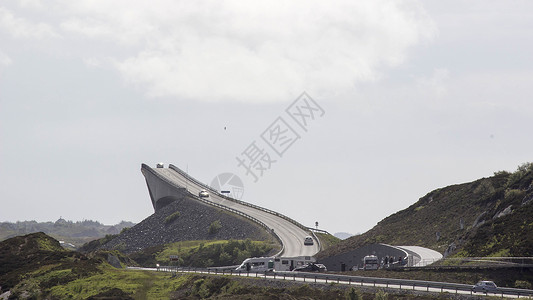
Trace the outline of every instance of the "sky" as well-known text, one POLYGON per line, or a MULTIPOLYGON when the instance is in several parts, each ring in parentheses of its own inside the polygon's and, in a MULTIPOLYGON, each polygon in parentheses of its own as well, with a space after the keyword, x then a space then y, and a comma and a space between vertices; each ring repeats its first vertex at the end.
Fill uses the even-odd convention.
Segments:
POLYGON ((0 0, 0 221, 54 221, 61 217, 73 221, 91 219, 110 225, 124 220, 139 222, 154 212, 140 167, 142 162, 154 167, 157 162, 172 163, 208 185, 221 173, 232 173, 244 181, 242 200, 283 213, 306 225, 334 232, 363 233, 388 215, 406 208, 434 189, 491 176, 496 170, 514 171, 520 163, 532 162, 533 68, 533 2, 527 1, 215 1, 201 1, 0 0))

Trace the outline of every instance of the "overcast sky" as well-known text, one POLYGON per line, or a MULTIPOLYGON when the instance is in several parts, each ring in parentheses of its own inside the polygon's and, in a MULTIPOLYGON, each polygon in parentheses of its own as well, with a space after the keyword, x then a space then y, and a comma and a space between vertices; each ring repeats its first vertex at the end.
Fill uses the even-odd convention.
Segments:
POLYGON ((233 172, 245 182, 243 200, 278 211, 312 227, 317 220, 321 228, 333 232, 365 232, 386 216, 409 206, 433 189, 490 176, 497 170, 515 170, 519 164, 533 160, 533 104, 533 1, 178 1, 0 0, 0 221, 34 220, 42 221, 94 219, 109 225, 124 220, 138 222, 153 213, 145 181, 140 171, 140 164, 173 163, 207 184, 220 173, 233 172), (265 169, 257 181, 236 159, 244 159, 253 144, 267 156, 262 156, 265 169), (303 102, 294 102, 304 91, 310 96, 314 114, 302 128, 289 112, 303 102), (278 124, 285 124, 290 135, 278 141, 281 156, 261 138, 278 124))

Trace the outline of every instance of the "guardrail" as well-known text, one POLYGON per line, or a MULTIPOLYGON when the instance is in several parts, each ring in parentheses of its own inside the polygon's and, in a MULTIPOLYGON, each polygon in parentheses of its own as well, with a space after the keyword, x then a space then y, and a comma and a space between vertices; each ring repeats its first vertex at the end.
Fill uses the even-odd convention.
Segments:
POLYGON ((331 235, 328 231, 314 228, 310 227, 307 227, 307 229, 313 232, 321 233, 331 235))
MULTIPOLYGON (((183 268, 168 266, 159 266, 156 271, 190 273, 254 277, 269 279, 279 279, 297 281, 308 282, 321 283, 335 283, 340 284, 368 286, 392 288, 396 286, 400 289, 416 290, 420 291, 424 290, 428 292, 432 289, 437 289, 433 292, 454 291, 459 294, 459 291, 473 293, 472 289, 472 285, 464 284, 441 282, 386 278, 381 278, 320 273, 294 272, 246 272, 230 270, 218 268, 183 268)), ((487 293, 490 295, 503 297, 506 295, 521 297, 533 297, 533 290, 510 288, 500 287, 498 293, 487 293)))
POLYGON ((259 206, 246 202, 229 197, 220 193, 215 189, 199 181, 192 177, 188 174, 172 164, 169 164, 169 168, 177 172, 189 180, 202 187, 210 191, 223 199, 227 200, 259 210, 266 212, 284 219, 290 222, 304 230, 308 232, 309 228, 294 220, 284 215, 266 208, 259 206))
MULTIPOLYGON (((247 214, 224 205, 216 203, 206 199, 201 198, 191 193, 190 192, 190 196, 197 200, 209 205, 223 209, 231 212, 246 218, 258 224, 269 231, 278 241, 281 245, 281 250, 273 256, 278 256, 282 254, 285 247, 281 239, 274 229, 269 227, 261 221, 247 214)), ((176 188, 181 189, 185 189, 179 186, 173 182, 162 176, 156 172, 150 167, 142 163, 141 168, 147 170, 159 179, 176 188)))
POLYGON ((285 248, 283 243, 281 239, 274 229, 269 227, 263 222, 254 217, 240 211, 221 204, 216 203, 206 199, 191 194, 193 198, 197 200, 212 206, 218 207, 244 217, 258 224, 266 229, 272 234, 273 234, 280 243, 282 247, 280 251, 276 254, 273 256, 278 256, 282 254, 285 248))
POLYGON ((316 236, 315 232, 311 231, 311 233, 316 241, 317 241, 318 247, 320 252, 322 250, 322 246, 320 241, 318 237, 316 236))
POLYGON ((436 260, 429 260, 431 259, 422 260, 416 264, 419 267, 423 267, 429 269, 460 269, 489 268, 493 269, 500 268, 533 268, 533 257, 456 257, 447 258, 436 260), (433 264, 438 261, 438 264, 433 264))

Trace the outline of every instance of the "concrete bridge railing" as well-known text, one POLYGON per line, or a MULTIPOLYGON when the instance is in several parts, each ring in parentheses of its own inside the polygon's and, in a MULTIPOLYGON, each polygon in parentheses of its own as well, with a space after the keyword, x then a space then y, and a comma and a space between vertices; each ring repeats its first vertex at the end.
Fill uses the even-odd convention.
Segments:
POLYGON ((327 231, 315 229, 305 226, 293 219, 282 214, 263 207, 246 202, 229 197, 220 193, 213 188, 197 180, 186 173, 177 167, 169 163, 169 168, 177 172, 189 180, 209 191, 226 200, 234 202, 243 205, 251 207, 255 209, 263 211, 279 217, 284 219, 294 224, 302 229, 306 231, 314 231, 329 234, 327 231))

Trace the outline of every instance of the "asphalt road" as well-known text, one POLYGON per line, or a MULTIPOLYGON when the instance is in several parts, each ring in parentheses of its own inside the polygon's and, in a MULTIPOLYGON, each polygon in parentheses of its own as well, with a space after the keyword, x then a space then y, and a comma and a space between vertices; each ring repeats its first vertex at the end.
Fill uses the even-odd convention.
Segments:
MULTIPOLYGON (((261 221, 269 227, 273 229, 281 239, 284 246, 284 251, 281 255, 285 257, 306 256, 313 256, 319 251, 318 244, 315 240, 314 245, 304 245, 304 241, 305 237, 311 234, 290 222, 282 218, 260 210, 224 199, 214 194, 210 194, 209 200, 216 203, 221 204, 234 209, 240 211, 261 221)), ((170 181, 181 187, 185 188, 192 194, 197 195, 203 188, 197 185, 172 169, 166 168, 154 168, 153 170, 170 181)))
POLYGON ((431 264, 443 258, 442 254, 434 250, 418 246, 398 246, 396 247, 401 248, 405 250, 411 251, 417 254, 421 258, 419 259, 415 259, 415 264, 412 266, 419 267, 426 266, 431 264))

